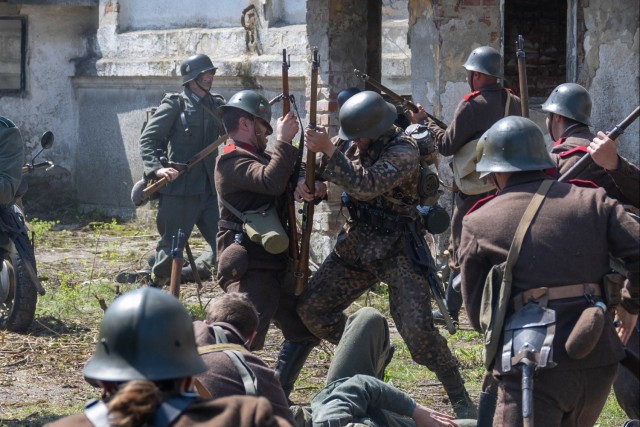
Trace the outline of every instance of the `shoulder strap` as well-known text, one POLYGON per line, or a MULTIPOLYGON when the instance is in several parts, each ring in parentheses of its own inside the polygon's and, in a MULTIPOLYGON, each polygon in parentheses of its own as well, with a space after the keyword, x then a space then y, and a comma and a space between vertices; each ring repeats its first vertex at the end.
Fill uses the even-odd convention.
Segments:
POLYGON ((84 414, 88 419, 94 427, 110 427, 111 425, 108 418, 108 409, 105 403, 101 400, 93 399, 86 404, 84 410, 84 414))
POLYGON ((532 221, 539 209, 544 199, 547 192, 553 183, 553 180, 544 180, 534 195, 525 212, 518 226, 507 256, 504 275, 504 283, 510 290, 512 278, 512 269, 516 262, 519 255, 523 239, 532 221))
POLYGON ((506 88, 505 90, 507 95, 507 99, 505 107, 504 116, 505 117, 507 117, 509 113, 509 108, 511 100, 511 96, 508 90, 506 88))
POLYGON ((198 395, 194 393, 184 393, 180 395, 164 401, 156 410, 154 417, 153 424, 154 427, 167 427, 173 424, 186 408, 195 401, 198 395))
MULTIPOLYGON (((222 121, 217 114, 216 114, 209 108, 203 103, 202 102, 202 106, 206 112, 210 115, 221 129, 224 129, 224 125, 222 121)), ((211 98, 213 104, 214 97, 213 95, 209 94, 211 98)))
POLYGON ((239 219, 244 223, 245 218, 243 214, 229 203, 222 197, 220 193, 218 193, 217 197, 224 206, 239 219))
POLYGON ((216 343, 228 343, 228 340, 226 336, 222 327, 215 325, 211 325, 210 327, 213 331, 216 341, 216 343))
POLYGON ((229 357, 241 378, 245 391, 245 395, 256 396, 257 393, 258 380, 254 373, 248 365, 241 351, 245 350, 241 345, 227 343, 225 344, 214 344, 198 347, 199 354, 202 355, 214 352, 222 352, 229 357))

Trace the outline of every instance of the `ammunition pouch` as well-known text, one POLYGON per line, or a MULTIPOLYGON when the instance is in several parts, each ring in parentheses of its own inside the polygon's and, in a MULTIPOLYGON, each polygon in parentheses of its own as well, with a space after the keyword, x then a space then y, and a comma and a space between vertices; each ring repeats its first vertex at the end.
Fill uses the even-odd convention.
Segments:
POLYGON ((414 221, 412 217, 394 212, 371 206, 370 204, 363 202, 353 202, 344 191, 341 197, 342 203, 348 210, 350 217, 350 223, 359 225, 364 228, 370 228, 382 234, 390 234, 390 233, 404 230, 406 225, 414 221))
POLYGON ((517 372, 513 367, 522 364, 535 366, 535 370, 555 367, 556 363, 552 361, 552 346, 555 333, 556 314, 554 310, 545 307, 537 302, 529 302, 521 309, 512 314, 506 321, 503 331, 501 360, 500 364, 496 366, 503 375, 517 372))

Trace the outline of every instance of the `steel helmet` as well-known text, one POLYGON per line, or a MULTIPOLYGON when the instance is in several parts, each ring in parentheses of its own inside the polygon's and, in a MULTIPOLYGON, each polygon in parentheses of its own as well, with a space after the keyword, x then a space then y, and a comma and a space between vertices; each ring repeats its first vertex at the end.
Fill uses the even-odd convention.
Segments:
POLYGON ((339 92, 337 96, 338 108, 341 108, 342 106, 349 98, 358 93, 362 91, 359 88, 355 87, 349 87, 339 92))
POLYGON ((557 114, 571 119, 586 125, 591 125, 590 118, 592 104, 591 97, 586 89, 580 85, 575 83, 564 83, 556 87, 546 101, 541 107, 542 111, 557 114))
POLYGON ((358 138, 376 139, 391 127, 397 117, 397 110, 395 106, 385 101, 379 93, 371 91, 364 91, 351 96, 343 105, 340 109, 339 114, 340 127, 339 132, 339 137, 344 140, 352 140, 358 138))
POLYGON ((145 379, 153 381, 176 379, 193 376, 208 369, 199 355, 196 346, 191 317, 178 299, 165 292, 155 288, 145 287, 128 292, 117 298, 106 311, 101 323, 99 337, 95 353, 85 366, 83 372, 85 378, 92 380, 122 382, 139 379, 145 379))
POLYGON ((257 118, 262 119, 269 129, 270 133, 274 133, 270 124, 271 118, 271 108, 267 99, 263 96, 252 90, 243 90, 233 95, 225 105, 219 107, 222 112, 231 107, 240 109, 248 113, 257 118))
POLYGON ((182 78, 182 85, 185 85, 189 82, 197 78, 199 74, 207 71, 211 71, 215 72, 217 69, 213 64, 210 58, 204 54, 196 54, 183 61, 180 67, 180 71, 182 78))
POLYGON ((488 46, 481 46, 472 51, 463 66, 468 71, 474 71, 493 76, 499 78, 503 78, 501 67, 502 56, 495 48, 488 46))
POLYGON ((498 121, 482 135, 478 142, 476 171, 480 172, 481 179, 493 172, 515 172, 547 169, 556 166, 547 150, 543 134, 540 128, 530 119, 518 116, 509 116, 498 121))

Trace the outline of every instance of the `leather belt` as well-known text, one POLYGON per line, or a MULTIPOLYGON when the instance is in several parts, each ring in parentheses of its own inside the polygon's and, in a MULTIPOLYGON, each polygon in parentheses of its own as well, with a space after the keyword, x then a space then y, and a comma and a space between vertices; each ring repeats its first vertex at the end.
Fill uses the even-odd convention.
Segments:
POLYGON ((600 297, 602 294, 599 283, 584 283, 582 284, 578 284, 553 287, 543 287, 531 289, 522 292, 515 295, 512 301, 513 304, 516 308, 521 307, 532 299, 537 301, 542 298, 546 298, 548 301, 562 299, 578 297, 588 295, 592 297, 600 297))
POLYGON ((243 227, 241 223, 237 223, 233 221, 221 219, 218 222, 218 226, 219 228, 223 228, 231 230, 238 232, 242 232, 243 231, 243 227))

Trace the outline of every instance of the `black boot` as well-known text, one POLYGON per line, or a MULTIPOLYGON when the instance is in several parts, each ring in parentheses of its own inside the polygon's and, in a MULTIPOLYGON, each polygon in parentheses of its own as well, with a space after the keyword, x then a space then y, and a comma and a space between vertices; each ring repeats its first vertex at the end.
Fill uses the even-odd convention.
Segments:
POLYGON ((301 342, 284 341, 279 354, 275 369, 279 374, 279 379, 286 396, 289 400, 289 394, 293 391, 294 385, 305 362, 312 349, 315 347, 315 343, 301 342))
POLYGON ((436 372, 437 377, 441 382, 448 396, 456 418, 459 419, 477 419, 477 410, 474 404, 470 398, 465 388, 463 379, 457 367, 456 367, 436 372))
POLYGON ((493 419, 496 407, 497 395, 493 393, 481 392, 480 394, 478 408, 477 427, 491 427, 493 424, 493 419))

